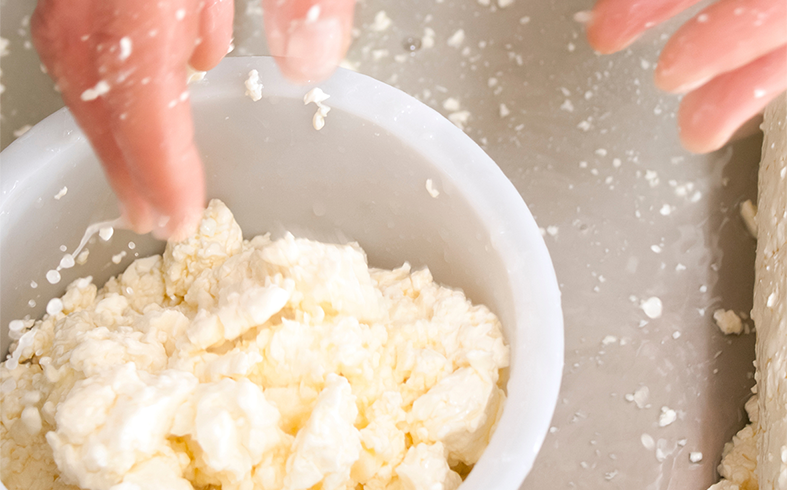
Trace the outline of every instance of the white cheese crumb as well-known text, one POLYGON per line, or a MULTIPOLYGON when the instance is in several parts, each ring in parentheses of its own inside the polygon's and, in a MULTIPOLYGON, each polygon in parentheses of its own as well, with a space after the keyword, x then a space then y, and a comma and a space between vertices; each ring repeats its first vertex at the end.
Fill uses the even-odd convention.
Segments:
POLYGON ((74 267, 75 263, 74 257, 70 254, 65 254, 61 259, 59 266, 59 268, 64 269, 68 269, 74 267))
POLYGON ((713 318, 720 331, 726 335, 734 334, 737 335, 741 334, 743 330, 743 324, 741 318, 732 310, 716 309, 713 314, 713 318))
POLYGON ((447 41, 448 46, 456 48, 459 48, 465 39, 465 31, 462 29, 458 29, 447 41))
POLYGON ((442 105, 445 110, 452 111, 458 111, 460 108, 460 103, 457 98, 450 97, 445 100, 445 101, 444 100, 442 105))
POLYGON ((616 343, 618 340, 617 336, 611 335, 606 335, 602 340, 602 345, 604 345, 604 346, 616 343))
POLYGON ((46 274, 46 278, 49 283, 51 284, 55 284, 59 283, 61 279, 61 275, 58 271, 53 269, 54 270, 49 270, 46 274))
POLYGON ((504 118, 510 115, 510 111, 507 106, 503 103, 501 103, 499 107, 499 114, 501 118, 504 118))
POLYGON ((66 195, 68 191, 68 189, 65 185, 64 187, 60 189, 60 190, 54 197, 55 200, 59 200, 60 199, 66 195))
POLYGON ((53 316, 63 311, 64 306, 62 300, 58 298, 53 298, 47 303, 46 310, 48 314, 53 316))
POLYGON ((430 197, 437 198, 440 194, 440 193, 434 186, 432 179, 426 179, 425 185, 427 192, 432 196, 430 197))
POLYGON ((677 419, 677 415, 676 411, 666 406, 663 406, 660 413, 658 423, 660 427, 665 427, 673 423, 677 419))
POLYGON ((308 105, 309 103, 313 103, 318 107, 312 119, 313 126, 315 130, 321 130, 325 124, 325 119, 330 109, 330 107, 322 103, 330 97, 330 96, 317 86, 305 94, 303 99, 304 105, 308 105))
POLYGON ((18 138, 27 133, 32 127, 30 124, 26 124, 16 130, 13 131, 13 135, 18 138))
POLYGON ((592 18, 592 12, 587 10, 583 10, 585 11, 580 11, 575 13, 572 19, 576 22, 584 24, 589 22, 592 18))
POLYGON ((634 393, 629 396, 628 395, 626 400, 633 401, 638 408, 642 409, 647 408, 648 404, 647 403, 649 396, 649 388, 646 386, 640 386, 634 393))
POLYGON ((757 222, 757 206, 753 204, 751 200, 747 200, 740 204, 740 214, 748 231, 752 237, 757 238, 758 229, 757 222))
POLYGON ((245 95, 249 96, 254 102, 259 101, 262 97, 262 90, 264 87, 262 83, 260 82, 259 73, 255 68, 248 73, 248 77, 245 82, 246 91, 245 95))
POLYGON ((661 299, 655 296, 649 298, 641 303, 640 307, 648 318, 655 319, 661 317, 663 309, 663 305, 661 299))
POLYGON ((115 264, 119 264, 122 260, 127 254, 126 251, 122 251, 112 256, 111 261, 115 264))
POLYGON ((114 233, 114 228, 110 226, 106 227, 104 227, 100 228, 98 233, 101 240, 106 241, 110 240, 114 233))
POLYGON ((89 256, 89 251, 90 250, 86 249, 79 253, 79 254, 76 259, 76 263, 80 265, 84 265, 87 261, 89 256))
POLYGON ((520 18, 519 21, 521 25, 524 25, 529 23, 531 19, 529 16, 524 16, 520 18))
POLYGON ((560 109, 565 111, 568 112, 573 112, 574 110, 574 106, 570 99, 566 99, 560 107, 560 109))
POLYGON ((132 40, 126 36, 121 38, 119 42, 120 48, 119 59, 124 62, 130 55, 132 51, 132 40))
POLYGON ((449 114, 448 119, 455 125, 460 129, 464 129, 471 116, 470 112, 466 110, 457 111, 449 114))
POLYGON ((690 462, 693 463, 697 463, 701 462, 703 458, 703 454, 700 452, 690 452, 689 457, 690 462))
POLYGON ((436 32, 432 29, 428 27, 424 29, 424 33, 421 39, 422 43, 422 48, 428 49, 434 47, 435 43, 435 38, 436 32))
POLYGON ((668 204, 664 204, 659 211, 662 216, 666 216, 670 215, 672 211, 672 207, 668 204))
POLYGON ((392 21, 384 10, 380 10, 375 14, 374 22, 370 26, 371 31, 381 32, 386 30, 392 25, 392 21))
POLYGON ((515 0, 498 0, 497 2, 499 7, 502 9, 510 6, 514 4, 515 0))
POLYGON ((655 447, 655 442, 653 438, 653 437, 646 433, 641 434, 641 442, 644 447, 649 450, 653 450, 655 447))
POLYGON ((674 331, 672 335, 672 338, 676 340, 682 336, 680 335, 682 335, 680 331, 674 331))
POLYGON ((90 101, 94 100, 103 95, 109 92, 110 86, 105 80, 101 80, 92 88, 86 89, 80 96, 81 100, 86 101, 90 101))
POLYGON ((553 237, 557 236, 557 235, 559 231, 559 227, 554 225, 551 225, 546 228, 547 235, 548 234, 553 237))

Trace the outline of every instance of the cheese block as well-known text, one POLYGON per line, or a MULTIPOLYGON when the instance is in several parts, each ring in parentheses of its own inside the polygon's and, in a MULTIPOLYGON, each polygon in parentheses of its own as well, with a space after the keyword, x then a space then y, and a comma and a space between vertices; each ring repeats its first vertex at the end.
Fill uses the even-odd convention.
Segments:
POLYGON ((765 134, 762 159, 759 172, 759 188, 757 222, 758 227, 754 298, 752 315, 757 331, 756 355, 758 368, 756 373, 757 389, 759 396, 759 428, 757 470, 760 490, 787 490, 787 94, 783 94, 767 107, 763 127, 765 134))

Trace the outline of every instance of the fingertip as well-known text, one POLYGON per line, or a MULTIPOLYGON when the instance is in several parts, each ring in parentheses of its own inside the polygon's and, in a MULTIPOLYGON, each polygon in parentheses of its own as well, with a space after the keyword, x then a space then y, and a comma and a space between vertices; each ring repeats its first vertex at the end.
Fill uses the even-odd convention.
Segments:
POLYGON ((207 71, 216 66, 227 53, 232 40, 234 12, 234 2, 230 0, 211 0, 204 5, 200 13, 198 42, 189 60, 189 64, 195 69, 201 71, 207 71))

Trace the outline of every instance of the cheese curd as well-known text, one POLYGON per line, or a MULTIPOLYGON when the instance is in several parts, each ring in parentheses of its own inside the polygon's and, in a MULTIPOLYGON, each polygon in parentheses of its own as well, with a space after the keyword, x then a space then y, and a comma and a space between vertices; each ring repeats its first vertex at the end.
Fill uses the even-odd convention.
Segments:
POLYGON ((168 244, 164 254, 137 260, 99 290, 88 277, 72 282, 61 299, 63 307, 37 321, 16 321, 10 333, 15 341, 8 359, 0 367, 0 478, 9 489, 152 490, 156 489, 295 490, 454 490, 485 449, 506 398, 500 386, 500 370, 508 366, 509 352, 497 317, 484 306, 472 305, 461 292, 435 284, 428 270, 412 271, 407 263, 396 270, 369 269, 364 252, 356 245, 333 245, 286 236, 274 241, 267 235, 245 240, 229 209, 216 199, 207 208, 197 231, 185 240, 168 244))

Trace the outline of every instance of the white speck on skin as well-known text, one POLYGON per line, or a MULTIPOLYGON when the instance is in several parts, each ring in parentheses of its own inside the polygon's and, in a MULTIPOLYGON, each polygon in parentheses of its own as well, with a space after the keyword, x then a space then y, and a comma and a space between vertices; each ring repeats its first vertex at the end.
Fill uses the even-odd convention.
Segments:
POLYGON ((661 317, 663 310, 663 306, 662 302, 659 298, 654 296, 649 298, 641 303, 640 307, 648 318, 655 319, 661 317))
POLYGON ((86 101, 90 101, 94 100, 103 95, 109 92, 110 86, 105 80, 101 80, 92 88, 86 89, 80 96, 81 100, 86 101))
POLYGON ((305 20, 305 24, 311 24, 315 22, 319 19, 321 12, 321 8, 319 4, 316 4, 308 9, 305 20))
POLYGON ((31 125, 27 124, 13 131, 13 135, 18 138, 19 137, 20 137, 29 131, 32 127, 31 125))
POLYGON ((98 233, 101 240, 106 241, 110 240, 114 233, 114 228, 110 226, 106 227, 104 227, 100 228, 99 233, 98 233))
POLYGON ((262 91, 264 87, 262 83, 260 82, 259 73, 255 68, 248 73, 248 77, 245 82, 246 91, 245 95, 249 96, 252 100, 256 102, 262 98, 262 91))
POLYGON ((710 17, 706 14, 699 14, 701 15, 697 16, 697 22, 701 23, 705 23, 708 22, 709 18, 710 17))
POLYGON ((673 410, 666 406, 661 407, 661 412, 659 416, 659 422, 658 420, 659 427, 665 427, 671 424, 677 420, 677 413, 673 410))
POLYGON ((440 193, 434 186, 433 180, 431 179, 426 179, 425 186, 427 191, 431 196, 433 198, 437 198, 441 194, 440 193))
POLYGON ((644 447, 648 450, 653 450, 655 447, 655 442, 650 434, 644 433, 641 436, 641 442, 644 447))
POLYGON ((370 26, 371 31, 381 32, 386 30, 392 25, 392 21, 384 10, 380 10, 375 14, 374 22, 370 26))
POLYGON ((55 284, 59 283, 61 279, 61 275, 58 271, 53 269, 54 270, 49 270, 46 274, 46 278, 49 283, 51 284, 55 284))
POLYGON ((312 124, 315 130, 321 130, 325 124, 325 119, 330 109, 330 107, 322 103, 330 97, 330 96, 318 87, 315 87, 306 93, 303 99, 304 105, 308 105, 309 103, 313 103, 318 107, 312 119, 312 124))
POLYGON ((701 462, 703 458, 703 454, 700 452, 690 452, 689 457, 690 462, 693 463, 697 463, 701 462))
POLYGON ((175 13, 175 16, 178 21, 183 20, 185 17, 186 13, 185 9, 181 8, 182 9, 178 9, 175 13))
POLYGON ((448 46, 456 48, 459 48, 465 39, 465 33, 463 29, 458 29, 447 41, 448 46))
POLYGON ((764 90, 760 89, 755 89, 754 92, 754 97, 758 99, 763 97, 768 93, 764 90))
POLYGON ((125 61, 130 55, 132 51, 132 40, 126 36, 121 38, 119 42, 120 46, 120 50, 119 57, 120 61, 125 61))
POLYGON ((501 103, 499 107, 499 114, 501 118, 504 118, 510 115, 510 111, 507 106, 503 103, 501 103))

